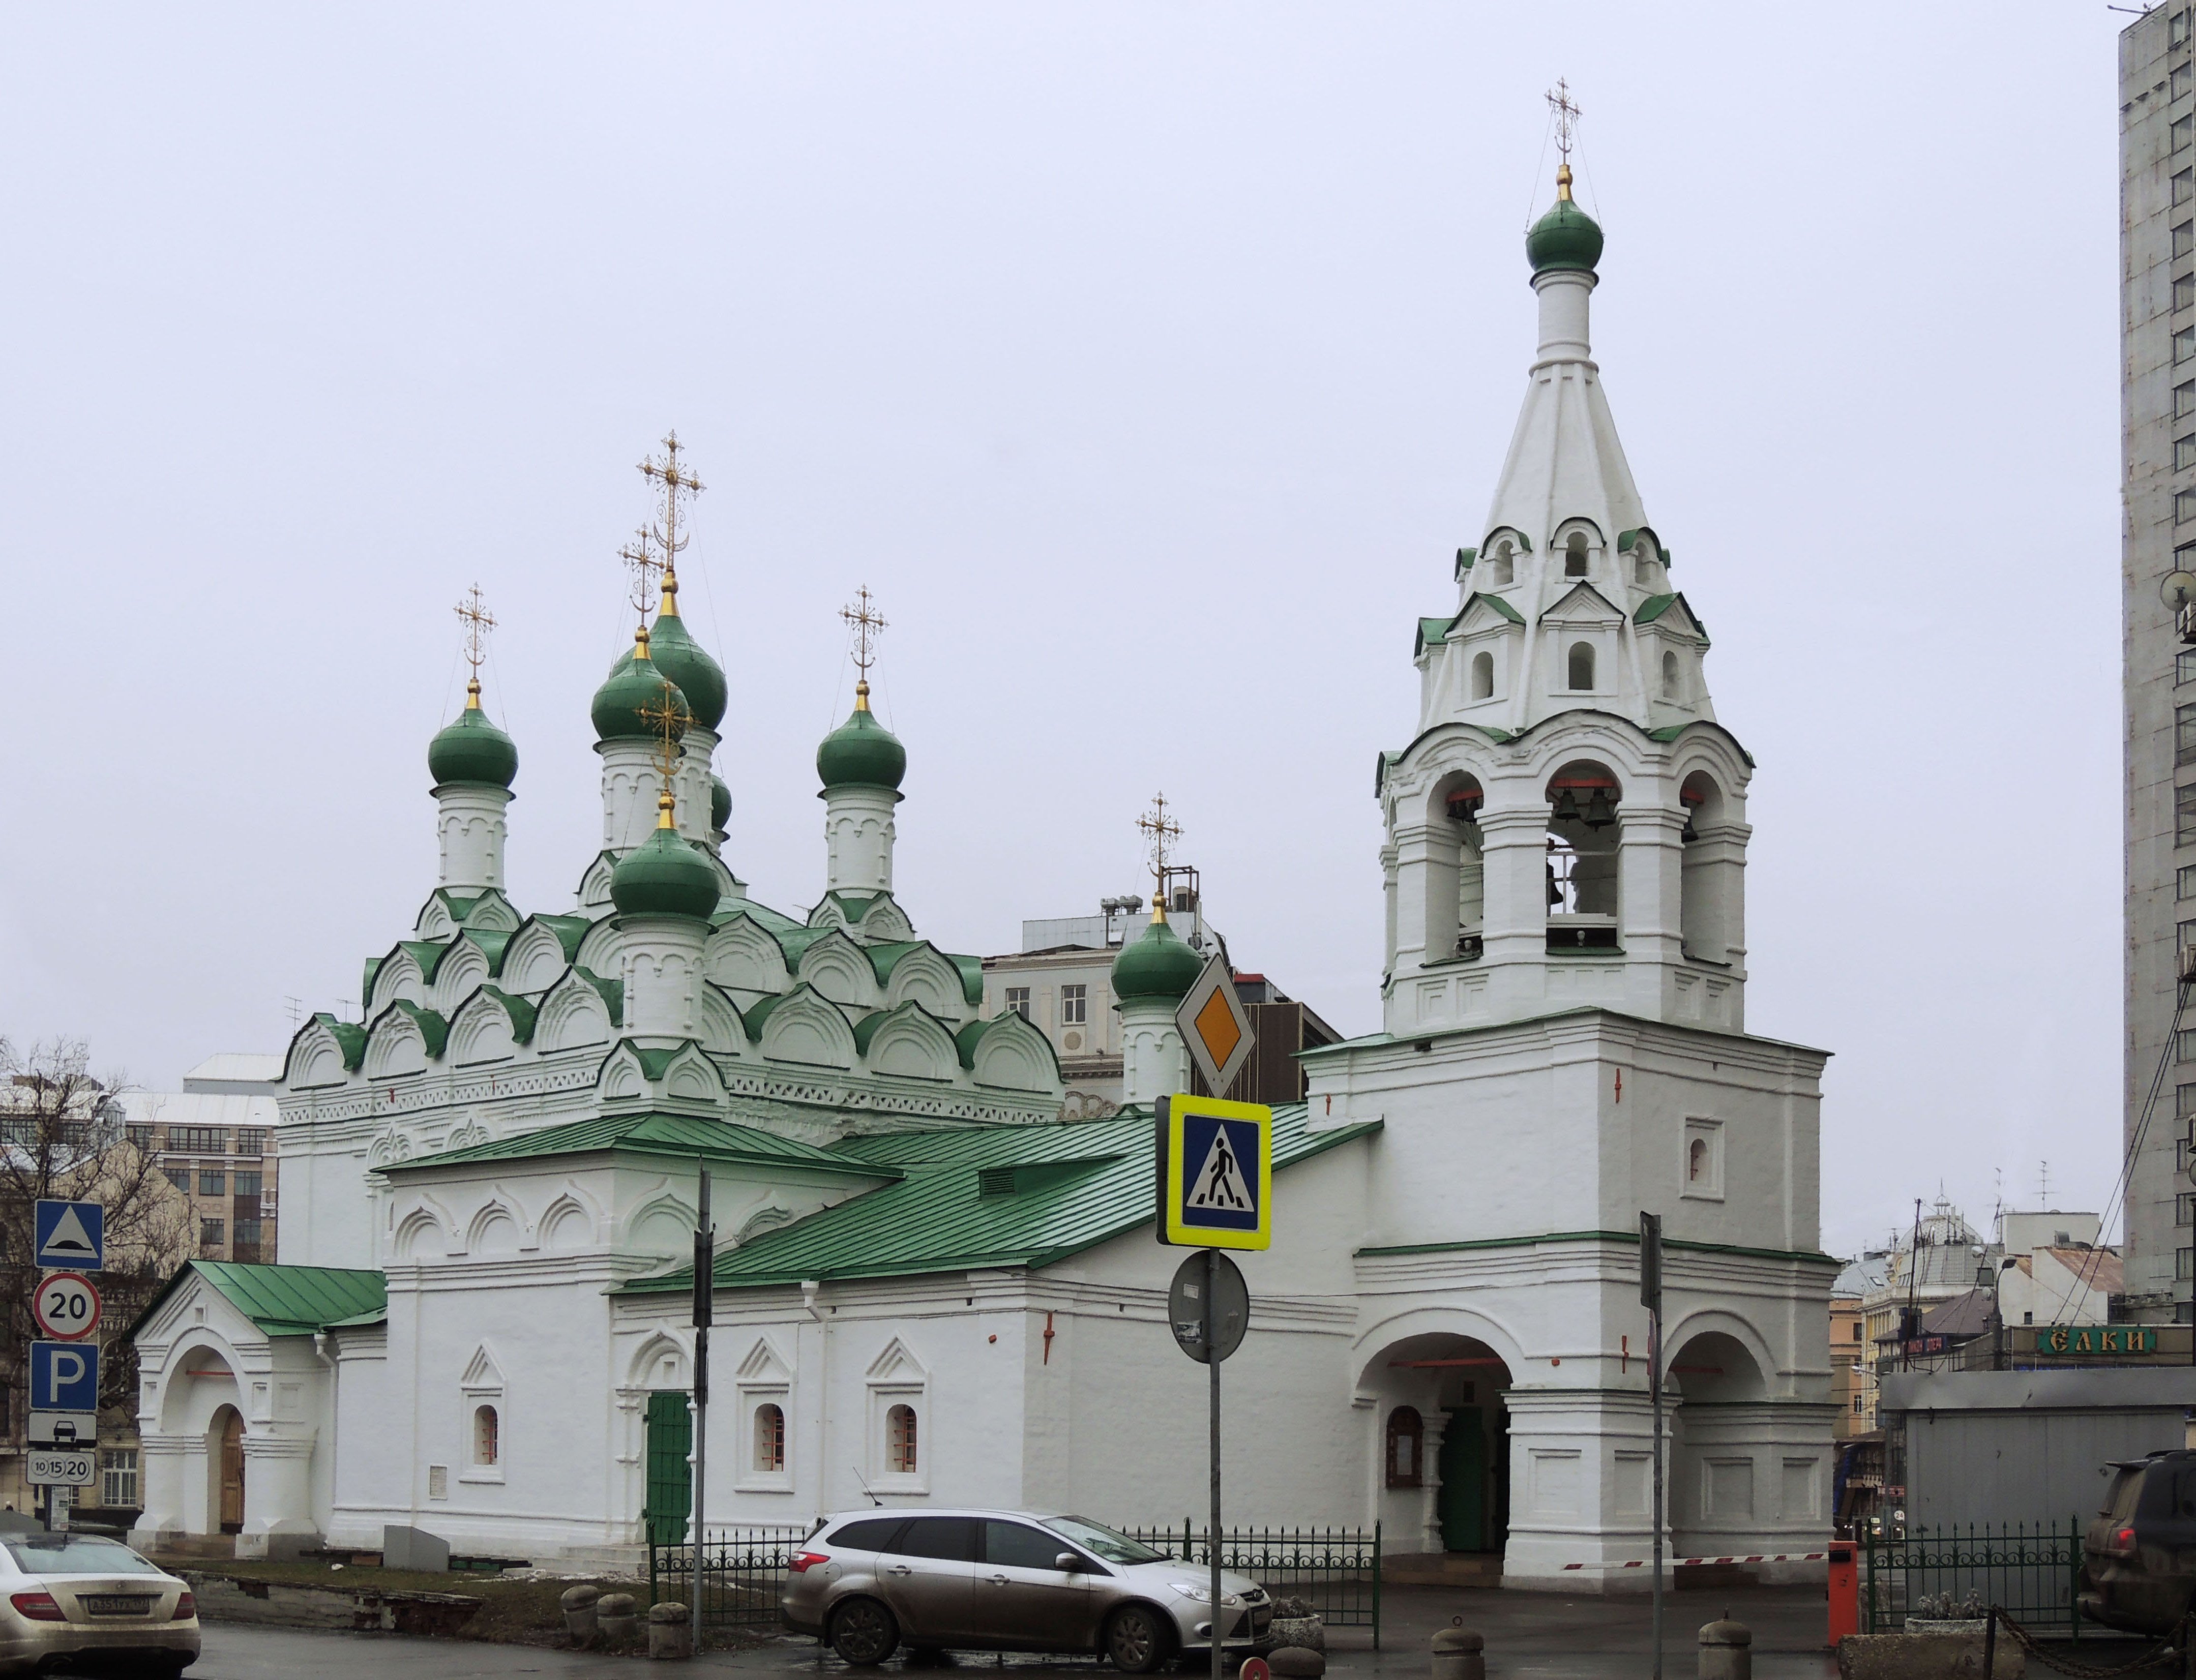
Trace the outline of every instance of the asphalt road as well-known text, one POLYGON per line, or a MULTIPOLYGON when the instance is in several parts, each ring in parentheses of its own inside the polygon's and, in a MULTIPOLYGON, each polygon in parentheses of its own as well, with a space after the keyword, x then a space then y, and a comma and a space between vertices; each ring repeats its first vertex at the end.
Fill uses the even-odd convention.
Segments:
MULTIPOLYGON (((1644 1599, 1393 1587, 1386 1593, 1384 1649, 1375 1654, 1364 1630, 1337 1629, 1330 1633, 1329 1671, 1334 1680, 1425 1680, 1430 1635, 1458 1615, 1485 1636, 1489 1680, 1642 1680, 1648 1674, 1649 1609, 1644 1599)), ((575 1654, 525 1647, 211 1623, 205 1626, 205 1656, 189 1672, 194 1680, 459 1680, 507 1675, 642 1675, 667 1671, 637 1668, 633 1657, 575 1654)), ((1835 1661, 1823 1648, 1824 1605, 1819 1586, 1673 1594, 1667 1601, 1664 1672, 1674 1680, 1696 1672, 1698 1626, 1729 1613, 1754 1630, 1754 1671, 1759 1680, 1823 1680, 1835 1674, 1835 1661)), ((807 1641, 784 1640, 748 1651, 709 1654, 691 1666, 697 1671, 745 1671, 748 1680, 856 1680, 855 1673, 807 1641)), ((1094 1661, 970 1654, 950 1666, 977 1674, 1004 1666, 1017 1680, 1085 1680, 1110 1671, 1094 1661)), ((940 1680, 951 1669, 908 1669, 898 1660, 880 1671, 883 1680, 940 1680)), ((1194 1671, 1175 1671, 1176 1680, 1194 1680, 1194 1671)))

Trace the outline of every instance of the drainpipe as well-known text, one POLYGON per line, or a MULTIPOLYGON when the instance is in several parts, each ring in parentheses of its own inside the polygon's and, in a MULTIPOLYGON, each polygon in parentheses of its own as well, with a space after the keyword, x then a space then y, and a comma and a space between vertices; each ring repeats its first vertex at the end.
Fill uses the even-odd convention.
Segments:
POLYGON ((829 1394, 829 1333, 827 1315, 819 1301, 821 1280, 803 1280, 800 1285, 803 1308, 818 1328, 818 1394, 815 1409, 819 1475, 817 1490, 818 1515, 836 1509, 829 1495, 829 1420, 830 1411, 829 1394))

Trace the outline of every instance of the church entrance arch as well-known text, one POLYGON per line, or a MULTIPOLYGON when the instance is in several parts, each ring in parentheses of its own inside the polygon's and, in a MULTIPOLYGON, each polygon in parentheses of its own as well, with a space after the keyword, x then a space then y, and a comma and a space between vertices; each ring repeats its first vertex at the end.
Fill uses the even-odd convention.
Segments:
POLYGON ((1501 1397, 1512 1378, 1506 1360, 1488 1343, 1462 1333, 1436 1331, 1401 1337, 1378 1351, 1363 1371, 1360 1391, 1373 1395, 1383 1448, 1375 1486, 1375 1505, 1393 1554, 1500 1554, 1505 1544, 1508 1519, 1508 1414, 1501 1397))
POLYGON ((216 1532, 231 1536, 242 1532, 246 1498, 245 1423, 235 1407, 224 1405, 217 1411, 209 1430, 215 1475, 214 1500, 217 1514, 216 1532))
POLYGON ((1767 1389, 1761 1363, 1740 1336, 1729 1330, 1704 1328, 1688 1335, 1681 1326, 1682 1339, 1668 1359, 1665 1388, 1677 1390, 1671 1429, 1669 1521, 1681 1555, 1758 1550, 1758 1532, 1772 1515, 1781 1464, 1762 1434, 1767 1389))

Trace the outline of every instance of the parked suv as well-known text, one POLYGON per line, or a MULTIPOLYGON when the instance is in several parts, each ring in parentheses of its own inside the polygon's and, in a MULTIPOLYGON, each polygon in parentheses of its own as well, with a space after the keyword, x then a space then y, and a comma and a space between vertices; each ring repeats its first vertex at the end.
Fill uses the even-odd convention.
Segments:
MULTIPOLYGON (((950 1648, 1101 1653, 1124 1673, 1147 1674, 1179 1652, 1209 1650, 1213 1630, 1210 1567, 1182 1562, 1102 1525, 1070 1515, 968 1510, 868 1510, 827 1516, 790 1561, 781 1609, 789 1629, 824 1637, 847 1663, 867 1666, 882 1662, 904 1643, 920 1652, 950 1648)), ((1273 1605, 1262 1587, 1241 1576, 1222 1574, 1222 1646, 1247 1649, 1268 1628, 1273 1605)))
POLYGON ((2103 1510, 2085 1532, 2080 1605, 2085 1616, 2108 1625, 2155 1636, 2171 1631, 2187 1610, 2196 1585, 2196 1450, 2156 1452, 2141 1459, 2118 1463, 2103 1510))

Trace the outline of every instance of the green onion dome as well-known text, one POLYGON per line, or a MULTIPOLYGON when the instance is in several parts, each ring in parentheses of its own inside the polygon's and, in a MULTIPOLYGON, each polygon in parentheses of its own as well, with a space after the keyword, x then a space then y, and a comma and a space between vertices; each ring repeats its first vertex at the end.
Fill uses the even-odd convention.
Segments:
POLYGON ((847 786, 867 786, 897 791, 906 769, 906 752, 901 742, 877 720, 869 706, 867 683, 858 683, 856 708, 844 725, 826 736, 818 749, 817 769, 825 791, 847 786))
POLYGON ((701 852, 671 827, 668 802, 665 803, 663 822, 642 845, 626 853, 613 868, 610 895, 618 912, 626 915, 670 915, 706 919, 718 906, 720 879, 701 852))
POLYGON ((722 720, 727 704, 727 684, 722 667, 689 634, 676 606, 677 581, 667 573, 664 580, 662 607, 650 636, 650 656, 660 671, 679 687, 687 701, 695 723, 714 732, 722 720))
POLYGON ((1187 995, 1204 967, 1204 960, 1162 920, 1153 920, 1137 940, 1126 944, 1111 968, 1111 984, 1117 998, 1125 1001, 1143 998, 1177 999, 1187 995))
POLYGON ((1527 252, 1535 274, 1553 270, 1594 271, 1604 250, 1603 230, 1571 199, 1569 169, 1566 164, 1558 170, 1558 198, 1553 207, 1532 227, 1527 236, 1527 252))
POLYGON ((721 778, 713 775, 711 778, 711 828, 720 833, 726 830, 732 805, 732 797, 728 786, 721 778))
POLYGON ((477 678, 469 684, 467 705, 458 719, 437 733, 429 744, 427 761, 435 784, 475 783, 508 788, 515 777, 518 757, 511 738, 492 723, 480 706, 480 685, 477 678))
MULTIPOLYGON (((644 627, 638 632, 633 654, 621 659, 593 697, 590 715, 599 740, 660 739, 662 728, 642 715, 644 710, 661 711, 665 705, 667 677, 650 658, 649 632, 644 627)), ((669 698, 675 719, 671 732, 673 740, 683 737, 691 713, 685 697, 673 684, 669 698)))

